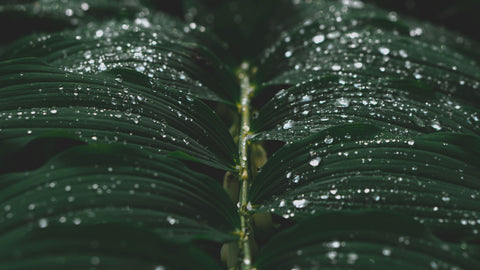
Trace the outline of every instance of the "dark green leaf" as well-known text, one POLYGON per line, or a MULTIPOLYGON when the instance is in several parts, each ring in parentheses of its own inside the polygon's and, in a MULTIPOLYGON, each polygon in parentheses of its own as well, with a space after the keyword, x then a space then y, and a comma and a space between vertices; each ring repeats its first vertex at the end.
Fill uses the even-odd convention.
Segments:
POLYGON ((31 232, 21 237, 20 242, 12 243, 2 241, 0 245, 0 262, 4 270, 37 269, 143 269, 147 270, 186 269, 222 269, 213 259, 193 246, 168 241, 149 231, 118 224, 96 224, 79 226, 71 225, 53 226, 31 232))
POLYGON ((324 214, 301 222, 293 227, 278 234, 260 251, 256 264, 259 269, 394 269, 475 269, 480 267, 480 263, 471 249, 467 246, 462 247, 445 243, 431 236, 427 230, 419 224, 410 219, 390 213, 382 212, 348 212, 324 214))
POLYGON ((480 134, 480 110, 469 105, 465 105, 464 101, 452 98, 447 95, 438 93, 432 88, 420 81, 408 79, 398 79, 382 78, 374 79, 359 75, 356 79, 344 78, 340 76, 329 76, 322 79, 304 83, 281 91, 260 110, 258 117, 254 122, 252 129, 257 133, 253 138, 257 140, 272 140, 293 141, 307 136, 315 132, 343 123, 366 123, 374 125, 391 133, 408 136, 439 131, 446 131, 459 132, 467 134, 480 134))
POLYGON ((144 149, 156 153, 160 151, 182 151, 213 167, 230 170, 234 167, 235 149, 233 141, 220 119, 203 103, 193 98, 161 89, 155 90, 125 81, 120 77, 115 77, 109 74, 83 75, 61 71, 33 59, 18 59, 0 63, 0 137, 5 143, 23 141, 28 137, 59 129, 65 130, 87 142, 117 142, 125 144, 129 147, 144 149))
POLYGON ((51 64, 67 71, 87 74, 92 73, 97 73, 115 68, 128 68, 133 69, 145 75, 152 81, 154 89, 162 89, 166 87, 205 99, 224 102, 232 104, 238 100, 238 86, 228 65, 217 57, 217 52, 226 62, 228 58, 223 44, 216 40, 212 34, 206 31, 205 27, 194 24, 185 24, 163 14, 156 14, 151 16, 137 18, 133 20, 109 21, 102 23, 91 23, 73 30, 51 34, 34 35, 17 41, 4 51, 3 59, 26 57, 39 57, 51 64))
POLYGON ((456 38, 450 33, 431 26, 404 19, 399 19, 397 15, 375 8, 360 1, 298 1, 293 13, 282 25, 284 33, 273 46, 265 50, 264 55, 260 59, 259 71, 256 77, 259 84, 287 84, 292 85, 323 77, 328 74, 340 75, 347 82, 354 81, 362 86, 376 78, 417 79, 439 92, 457 95, 477 104, 480 100, 480 69, 476 63, 479 59, 478 46, 463 38, 456 38))
POLYGON ((147 154, 117 145, 90 145, 71 148, 56 156, 37 170, 0 175, 0 207, 4 213, 0 219, 0 238, 13 241, 28 232, 40 230, 48 226, 106 224, 129 224, 136 227, 149 229, 162 237, 170 237, 177 242, 192 239, 205 239, 217 241, 225 241, 235 239, 233 233, 239 225, 239 219, 234 205, 218 183, 207 176, 193 172, 177 161, 157 154, 147 154))
POLYGON ((407 214, 432 228, 440 236, 454 240, 470 238, 475 236, 480 228, 480 184, 478 180, 480 173, 480 138, 475 136, 447 133, 439 133, 409 138, 398 138, 380 133, 377 127, 359 124, 353 124, 331 128, 297 142, 287 145, 273 155, 254 180, 250 195, 252 203, 260 206, 259 211, 267 211, 281 215, 286 218, 301 219, 326 210, 337 211, 348 209, 386 209, 407 214))

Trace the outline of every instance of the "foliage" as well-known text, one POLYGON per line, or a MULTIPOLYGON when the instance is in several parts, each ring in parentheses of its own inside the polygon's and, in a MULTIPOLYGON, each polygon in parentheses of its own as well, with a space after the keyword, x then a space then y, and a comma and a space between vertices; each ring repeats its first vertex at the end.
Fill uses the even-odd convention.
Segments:
MULTIPOLYGON (((0 264, 2 269, 266 269, 476 269, 480 268, 480 89, 480 46, 476 40, 358 0, 301 0, 289 1, 185 0, 172 7, 155 1, 26 0, 1 2, 0 11, 2 25, 18 25, 18 31, 1 33, 0 61, 0 264)), ((451 9, 463 15, 464 6, 474 2, 464 1, 451 9)), ((448 19, 439 22, 462 31, 448 19)), ((379 4, 391 7, 389 0, 379 4)))

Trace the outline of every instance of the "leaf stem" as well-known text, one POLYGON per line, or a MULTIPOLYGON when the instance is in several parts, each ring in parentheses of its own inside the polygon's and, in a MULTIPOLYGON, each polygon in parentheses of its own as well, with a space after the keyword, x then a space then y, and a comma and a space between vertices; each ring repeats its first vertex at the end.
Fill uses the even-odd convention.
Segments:
POLYGON ((250 82, 249 73, 249 64, 244 62, 237 74, 240 82, 241 92, 241 98, 238 107, 241 118, 239 139, 238 143, 240 159, 239 170, 239 179, 241 183, 239 203, 240 207, 239 209, 241 222, 241 235, 239 245, 243 252, 243 258, 241 266, 241 270, 250 270, 251 268, 252 257, 250 247, 249 217, 247 208, 248 202, 249 177, 248 168, 248 145, 247 136, 250 131, 250 104, 251 98, 254 88, 250 82))

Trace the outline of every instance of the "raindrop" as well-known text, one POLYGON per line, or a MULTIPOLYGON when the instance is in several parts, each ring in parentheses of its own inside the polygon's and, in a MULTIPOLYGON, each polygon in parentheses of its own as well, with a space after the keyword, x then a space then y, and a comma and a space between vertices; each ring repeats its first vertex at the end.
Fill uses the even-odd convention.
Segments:
POLYGON ((350 103, 350 99, 345 98, 341 97, 341 98, 336 99, 335 103, 335 107, 349 107, 350 103))
POLYGON ((404 50, 399 50, 399 55, 403 58, 407 58, 408 56, 407 52, 404 50))
POLYGON ((283 125, 283 129, 287 130, 288 129, 292 128, 294 123, 292 120, 287 120, 283 125))
POLYGON ((381 47, 380 46, 379 51, 382 55, 388 55, 390 53, 390 49, 385 47, 381 47))
POLYGON ((332 39, 333 39, 337 38, 341 36, 341 33, 337 31, 333 31, 335 32, 331 32, 327 34, 327 38, 332 39))
POLYGON ((95 37, 98 38, 102 37, 104 34, 103 30, 100 29, 95 32, 95 37))
POLYGON ((305 199, 298 199, 300 200, 295 200, 292 202, 295 207, 298 208, 302 208, 306 207, 309 203, 309 201, 305 199))
POLYGON ((83 11, 87 11, 89 8, 89 4, 84 2, 84 3, 81 4, 81 8, 83 11))
POLYGON ((436 130, 438 131, 442 130, 442 128, 439 121, 435 120, 433 120, 431 124, 431 127, 436 130))
POLYGON ((296 184, 299 183, 300 177, 301 176, 297 175, 293 177, 295 178, 292 179, 292 182, 296 184))
POLYGON ((359 69, 363 67, 363 63, 359 62, 355 62, 354 65, 355 68, 359 69))
POLYGON ((48 225, 48 220, 45 218, 41 218, 38 222, 39 227, 42 228, 46 228, 48 225))
POLYGON ((309 164, 314 167, 316 167, 320 164, 321 160, 321 159, 322 158, 318 157, 316 158, 315 158, 311 160, 310 160, 309 164))
POLYGON ((330 68, 334 71, 338 71, 341 70, 341 66, 337 64, 335 64, 330 68))
POLYGON ((332 137, 329 135, 327 135, 324 140, 324 143, 327 144, 332 144, 334 140, 333 137, 332 137))
POLYGON ((312 40, 315 44, 317 44, 321 43, 325 40, 325 36, 323 34, 319 34, 315 36, 314 36, 312 40))
POLYGON ((391 254, 391 250, 386 248, 382 250, 382 254, 385 256, 390 256, 391 254))
POLYGON ((286 51, 285 53, 285 57, 288 58, 292 56, 292 52, 290 51, 286 51))
POLYGON ((65 10, 65 11, 66 16, 70 16, 69 17, 73 15, 73 10, 69 8, 65 10))
POLYGON ((107 68, 105 64, 103 63, 102 63, 98 66, 98 70, 101 71, 105 71, 107 68))
POLYGON ((170 225, 174 225, 178 223, 179 222, 178 219, 176 219, 170 216, 167 216, 166 221, 167 219, 167 221, 170 225))

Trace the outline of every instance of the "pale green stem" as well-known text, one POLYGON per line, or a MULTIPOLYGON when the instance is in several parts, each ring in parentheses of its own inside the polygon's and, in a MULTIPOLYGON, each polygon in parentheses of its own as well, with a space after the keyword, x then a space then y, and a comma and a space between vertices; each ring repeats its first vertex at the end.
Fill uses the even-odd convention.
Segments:
POLYGON ((248 72, 248 64, 243 62, 241 69, 238 73, 238 77, 240 81, 241 91, 241 99, 238 105, 241 117, 240 134, 238 143, 240 159, 239 170, 239 179, 241 183, 239 203, 240 205, 241 233, 240 244, 243 254, 243 258, 241 268, 243 270, 248 270, 252 269, 251 264, 252 260, 249 242, 250 233, 248 224, 249 218, 247 209, 248 201, 249 176, 248 171, 248 145, 247 136, 250 131, 250 99, 254 89, 250 82, 248 72))

